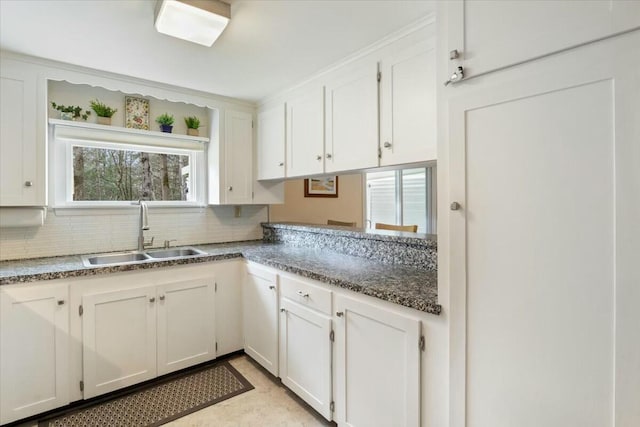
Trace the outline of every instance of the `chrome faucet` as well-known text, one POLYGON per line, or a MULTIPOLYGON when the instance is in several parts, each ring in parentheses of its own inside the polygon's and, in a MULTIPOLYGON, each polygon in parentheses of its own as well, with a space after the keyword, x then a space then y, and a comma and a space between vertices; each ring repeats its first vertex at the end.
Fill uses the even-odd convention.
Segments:
POLYGON ((154 237, 152 237, 150 242, 145 242, 144 235, 144 230, 149 230, 148 221, 148 209, 147 205, 144 201, 140 200, 135 204, 140 204, 139 217, 138 238, 138 242, 137 251, 143 251, 146 246, 152 246, 154 239, 154 237))

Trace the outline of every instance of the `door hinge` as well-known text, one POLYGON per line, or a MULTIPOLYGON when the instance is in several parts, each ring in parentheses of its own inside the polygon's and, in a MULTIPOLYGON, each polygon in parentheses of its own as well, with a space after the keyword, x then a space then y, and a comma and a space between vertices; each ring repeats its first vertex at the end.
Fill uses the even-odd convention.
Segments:
POLYGON ((252 129, 254 128, 254 121, 253 120, 251 121, 252 129))
POLYGON ((334 412, 335 408, 335 404, 334 401, 331 401, 330 404, 330 411, 333 412, 334 412))
POLYGON ((378 147, 378 158, 381 159, 382 157, 382 151, 380 147, 378 147))
POLYGON ((219 343, 215 342, 215 350, 217 353, 218 349, 218 344, 219 343))
POLYGON ((421 351, 425 351, 425 338, 424 336, 420 336, 419 343, 419 350, 421 351))
POLYGON ((214 292, 217 292, 217 282, 214 282, 214 292))
POLYGON ((81 305, 79 305, 79 311, 78 309, 79 315, 80 316, 84 315, 83 314, 83 306, 81 305))
POLYGON ((254 198, 254 193, 253 190, 251 195, 252 201, 254 198))
POLYGON ((335 340, 335 335, 334 330, 331 330, 329 335, 331 343, 332 342, 336 341, 335 340))
POLYGON ((377 81, 380 82, 381 80, 381 74, 380 70, 377 74, 377 81))
POLYGON ((84 381, 81 380, 79 383, 80 391, 84 391, 84 381))

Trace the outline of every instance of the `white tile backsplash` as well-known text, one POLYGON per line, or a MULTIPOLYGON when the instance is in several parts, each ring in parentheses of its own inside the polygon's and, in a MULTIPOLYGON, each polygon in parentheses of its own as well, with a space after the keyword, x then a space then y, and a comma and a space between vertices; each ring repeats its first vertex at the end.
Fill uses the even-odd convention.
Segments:
MULTIPOLYGON (((106 212, 85 210, 81 215, 76 212, 49 210, 43 227, 0 229, 0 260, 7 260, 65 255, 130 250, 137 248, 138 224, 138 214, 136 210, 130 210, 119 212, 111 210, 106 212)), ((213 207, 179 209, 175 208, 149 208, 149 230, 145 232, 145 238, 155 237, 154 247, 161 247, 164 240, 178 239, 172 245, 186 245, 260 239, 262 235, 261 222, 266 222, 268 218, 268 210, 266 206, 242 206, 240 218, 234 218, 234 206, 217 206, 213 207)))

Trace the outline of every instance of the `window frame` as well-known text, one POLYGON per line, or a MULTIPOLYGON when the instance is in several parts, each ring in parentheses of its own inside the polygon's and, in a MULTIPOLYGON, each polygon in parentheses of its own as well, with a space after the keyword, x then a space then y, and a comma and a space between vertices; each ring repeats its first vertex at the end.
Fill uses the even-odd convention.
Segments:
POLYGON ((364 223, 367 229, 374 229, 374 224, 371 220, 370 215, 369 192, 367 174, 374 172, 393 171, 395 183, 395 222, 399 225, 404 225, 403 198, 403 170, 424 168, 425 172, 426 204, 425 208, 426 216, 426 230, 420 232, 426 234, 436 234, 437 230, 437 183, 436 179, 437 175, 437 164, 431 163, 406 165, 387 168, 370 170, 365 172, 363 178, 364 192, 364 223))
MULTIPOLYGON (((55 208, 130 208, 133 201, 73 201, 73 147, 80 147, 140 151, 152 153, 187 155, 189 159, 190 198, 185 201, 147 201, 148 206, 184 208, 203 207, 207 205, 206 196, 206 143, 189 144, 186 148, 175 147, 179 144, 159 140, 157 144, 144 141, 131 142, 109 141, 107 137, 93 139, 85 138, 60 138, 56 136, 55 126, 51 126, 51 131, 49 136, 51 153, 49 167, 51 206, 55 208)), ((179 136, 175 141, 179 143, 179 136)))

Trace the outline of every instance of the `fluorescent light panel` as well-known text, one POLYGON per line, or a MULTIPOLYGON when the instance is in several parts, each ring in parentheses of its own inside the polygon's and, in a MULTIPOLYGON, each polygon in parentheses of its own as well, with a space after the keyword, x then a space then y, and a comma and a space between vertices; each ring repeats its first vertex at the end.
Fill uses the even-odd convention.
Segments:
POLYGON ((230 5, 217 0, 160 0, 157 5, 156 12, 155 27, 158 32, 205 46, 210 47, 220 35, 229 21, 230 15, 230 5))

